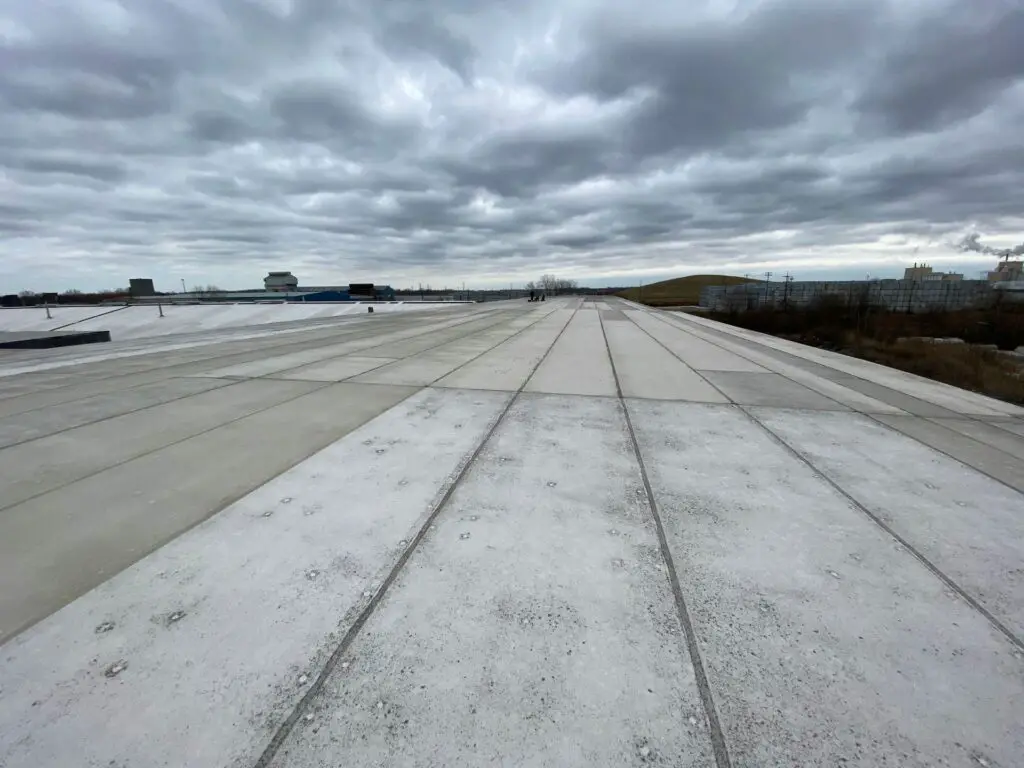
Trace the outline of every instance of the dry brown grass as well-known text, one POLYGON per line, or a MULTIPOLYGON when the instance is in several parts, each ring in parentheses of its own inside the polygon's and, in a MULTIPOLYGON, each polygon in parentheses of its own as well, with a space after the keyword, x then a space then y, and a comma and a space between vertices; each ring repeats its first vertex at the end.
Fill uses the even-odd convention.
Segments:
POLYGON ((721 285, 731 285, 758 281, 740 277, 721 275, 695 275, 658 282, 644 286, 625 290, 618 295, 626 299, 656 307, 675 306, 693 306, 699 304, 700 290, 706 286, 721 285))
POLYGON ((910 314, 853 308, 825 301, 805 310, 782 311, 770 309, 733 313, 713 313, 711 317, 728 323, 851 355, 1024 406, 1024 382, 1020 360, 977 345, 992 344, 1009 351, 1024 344, 1024 306, 1007 306, 990 309, 910 314), (969 343, 941 344, 909 339, 899 341, 905 337, 957 337, 969 343))
POLYGON ((1014 403, 1024 405, 1024 368, 1013 359, 996 351, 965 344, 958 345, 938 344, 919 341, 884 342, 861 338, 851 342, 846 351, 858 357, 931 379, 1014 403))

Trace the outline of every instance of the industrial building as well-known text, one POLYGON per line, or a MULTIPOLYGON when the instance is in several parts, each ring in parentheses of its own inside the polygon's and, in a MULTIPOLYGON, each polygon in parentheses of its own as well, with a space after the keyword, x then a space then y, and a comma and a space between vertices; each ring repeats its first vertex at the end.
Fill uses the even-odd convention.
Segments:
POLYGON ((997 291, 995 284, 981 280, 914 279, 910 280, 837 281, 791 281, 772 283, 754 283, 724 286, 706 286, 700 292, 700 306, 716 311, 746 311, 767 307, 779 309, 808 307, 827 297, 848 306, 864 305, 902 312, 920 312, 990 307, 1000 300, 1014 301, 1024 299, 1024 294, 1011 290, 997 291))
POLYGON ((292 290, 272 290, 228 291, 193 293, 179 293, 172 296, 152 297, 142 300, 149 303, 175 301, 201 301, 205 303, 223 302, 228 303, 273 303, 296 302, 338 302, 361 301, 395 301, 395 290, 389 285, 372 285, 372 292, 361 286, 315 287, 292 290))
POLYGON ((264 279, 264 286, 266 291, 295 291, 298 287, 298 283, 297 279, 291 272, 285 271, 271 271, 264 279))
POLYGON ((987 279, 991 282, 1018 282, 1024 280, 1024 261, 1007 259, 999 262, 996 269, 988 273, 987 279))
POLYGON ((940 282, 947 281, 962 281, 965 276, 961 273, 951 273, 936 272, 929 266, 923 263, 919 266, 916 262, 911 268, 905 268, 904 281, 936 281, 940 282))
MULTIPOLYGON (((296 301, 395 301, 395 292, 390 286, 384 285, 379 286, 371 283, 353 283, 346 286, 299 286, 297 278, 289 271, 271 271, 264 279, 264 291, 229 292, 212 297, 216 300, 243 301, 277 300, 296 301), (275 295, 267 297, 267 293, 275 295)), ((209 300, 210 296, 203 299, 209 300)))
POLYGON ((129 291, 131 298, 137 298, 148 296, 155 296, 156 292, 153 280, 148 278, 131 278, 129 281, 130 286, 129 291))
POLYGON ((786 281, 774 283, 753 283, 724 286, 706 286, 700 293, 700 306, 716 311, 745 311, 762 308, 794 308, 807 307, 827 297, 848 306, 861 305, 903 312, 919 312, 987 308, 1004 301, 1024 302, 1024 278, 1021 261, 1003 260, 986 280, 965 280, 963 273, 937 272, 925 262, 906 268, 903 279, 879 279, 863 281, 786 281))

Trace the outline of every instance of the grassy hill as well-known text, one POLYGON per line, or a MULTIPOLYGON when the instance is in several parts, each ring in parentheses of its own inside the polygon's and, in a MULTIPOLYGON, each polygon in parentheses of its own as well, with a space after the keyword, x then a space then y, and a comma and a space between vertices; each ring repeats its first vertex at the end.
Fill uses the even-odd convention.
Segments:
POLYGON ((653 306, 667 306, 698 305, 701 288, 714 285, 731 285, 758 281, 747 278, 723 275, 694 275, 686 277, 672 279, 646 285, 641 288, 631 288, 619 293, 621 297, 653 306))

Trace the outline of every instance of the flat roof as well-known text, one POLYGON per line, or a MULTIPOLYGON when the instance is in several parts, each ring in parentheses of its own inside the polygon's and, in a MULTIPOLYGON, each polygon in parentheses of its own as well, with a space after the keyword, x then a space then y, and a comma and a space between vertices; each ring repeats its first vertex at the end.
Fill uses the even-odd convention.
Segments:
MULTIPOLYGON (((269 766, 358 765, 752 765, 1018 764, 1024 739, 1024 409, 863 361, 687 315, 651 310, 616 299, 551 298, 362 314, 287 325, 265 322, 279 306, 260 308, 261 325, 110 342, 102 348, 10 353, 0 368, 0 638, 0 762, 7 766, 154 763, 269 766)), ((217 308, 174 307, 179 318, 196 309, 192 329, 214 320, 217 308)), ((131 322, 159 324, 148 307, 131 322)))

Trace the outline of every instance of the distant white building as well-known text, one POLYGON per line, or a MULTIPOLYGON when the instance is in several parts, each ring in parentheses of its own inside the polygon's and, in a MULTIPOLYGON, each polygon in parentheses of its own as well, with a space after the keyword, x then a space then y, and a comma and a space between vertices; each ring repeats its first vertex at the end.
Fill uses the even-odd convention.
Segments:
POLYGON ((265 290, 270 291, 295 291, 299 285, 297 279, 290 271, 271 271, 264 279, 265 290))

